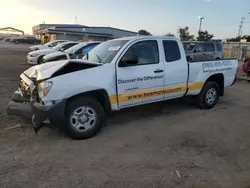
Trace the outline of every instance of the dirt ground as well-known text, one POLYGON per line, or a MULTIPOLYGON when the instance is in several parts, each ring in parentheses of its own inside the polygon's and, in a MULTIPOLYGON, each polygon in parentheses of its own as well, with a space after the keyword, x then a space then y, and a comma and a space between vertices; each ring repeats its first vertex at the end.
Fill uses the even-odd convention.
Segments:
POLYGON ((129 109, 113 114, 109 119, 108 124, 95 138, 79 141, 73 140, 67 137, 56 128, 43 128, 37 136, 33 131, 30 121, 16 117, 6 116, 5 107, 12 94, 17 87, 20 73, 29 67, 24 61, 29 49, 24 45, 14 45, 0 43, 0 182, 0 187, 48 188, 53 187, 67 188, 71 187, 80 188, 90 188, 94 187, 107 188, 162 188, 174 187, 181 188, 244 188, 250 187, 250 126, 249 122, 250 102, 250 84, 245 82, 238 82, 233 87, 226 89, 225 95, 213 110, 201 110, 180 100, 171 101, 143 106, 129 109))

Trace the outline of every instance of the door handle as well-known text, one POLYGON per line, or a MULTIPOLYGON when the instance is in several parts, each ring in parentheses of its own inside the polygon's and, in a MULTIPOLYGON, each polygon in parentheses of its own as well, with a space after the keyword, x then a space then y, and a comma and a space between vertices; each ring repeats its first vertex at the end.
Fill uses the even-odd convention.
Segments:
POLYGON ((155 73, 162 73, 164 71, 162 69, 158 69, 153 72, 155 73))

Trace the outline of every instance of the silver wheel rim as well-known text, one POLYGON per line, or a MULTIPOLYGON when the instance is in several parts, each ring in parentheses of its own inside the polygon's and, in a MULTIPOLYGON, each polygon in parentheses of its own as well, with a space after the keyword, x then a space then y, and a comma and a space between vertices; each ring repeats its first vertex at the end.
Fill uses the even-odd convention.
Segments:
POLYGON ((206 95, 206 102, 209 104, 213 104, 217 97, 217 92, 215 88, 210 88, 212 89, 209 89, 206 95))
POLYGON ((95 111, 93 108, 86 106, 81 106, 74 110, 70 116, 70 123, 73 128, 79 132, 85 132, 91 129, 95 126, 97 120, 97 116, 95 111))

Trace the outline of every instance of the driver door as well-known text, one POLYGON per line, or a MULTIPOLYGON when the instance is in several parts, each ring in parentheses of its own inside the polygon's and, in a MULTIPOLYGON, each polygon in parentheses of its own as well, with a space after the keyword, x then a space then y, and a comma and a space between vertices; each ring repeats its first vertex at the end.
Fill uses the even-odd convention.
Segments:
POLYGON ((122 57, 132 55, 137 56, 138 60, 138 63, 133 65, 128 65, 124 67, 121 66, 121 60, 117 65, 117 81, 118 103, 120 108, 137 105, 140 104, 149 103, 154 101, 163 100, 164 96, 163 92, 164 78, 164 65, 160 58, 158 42, 157 40, 144 40, 142 41, 136 42, 131 45, 122 57))

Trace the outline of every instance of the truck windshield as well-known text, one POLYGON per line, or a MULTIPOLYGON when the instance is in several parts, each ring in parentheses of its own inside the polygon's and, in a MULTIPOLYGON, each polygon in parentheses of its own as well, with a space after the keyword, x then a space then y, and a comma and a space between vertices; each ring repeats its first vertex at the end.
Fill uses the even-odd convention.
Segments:
POLYGON ((197 43, 193 42, 185 42, 183 43, 184 49, 185 51, 189 51, 193 50, 197 43))
POLYGON ((107 63, 111 63, 114 58, 119 51, 128 41, 129 40, 110 40, 112 41, 107 41, 102 43, 98 45, 89 52, 83 57, 84 60, 93 61, 91 62, 107 63))

